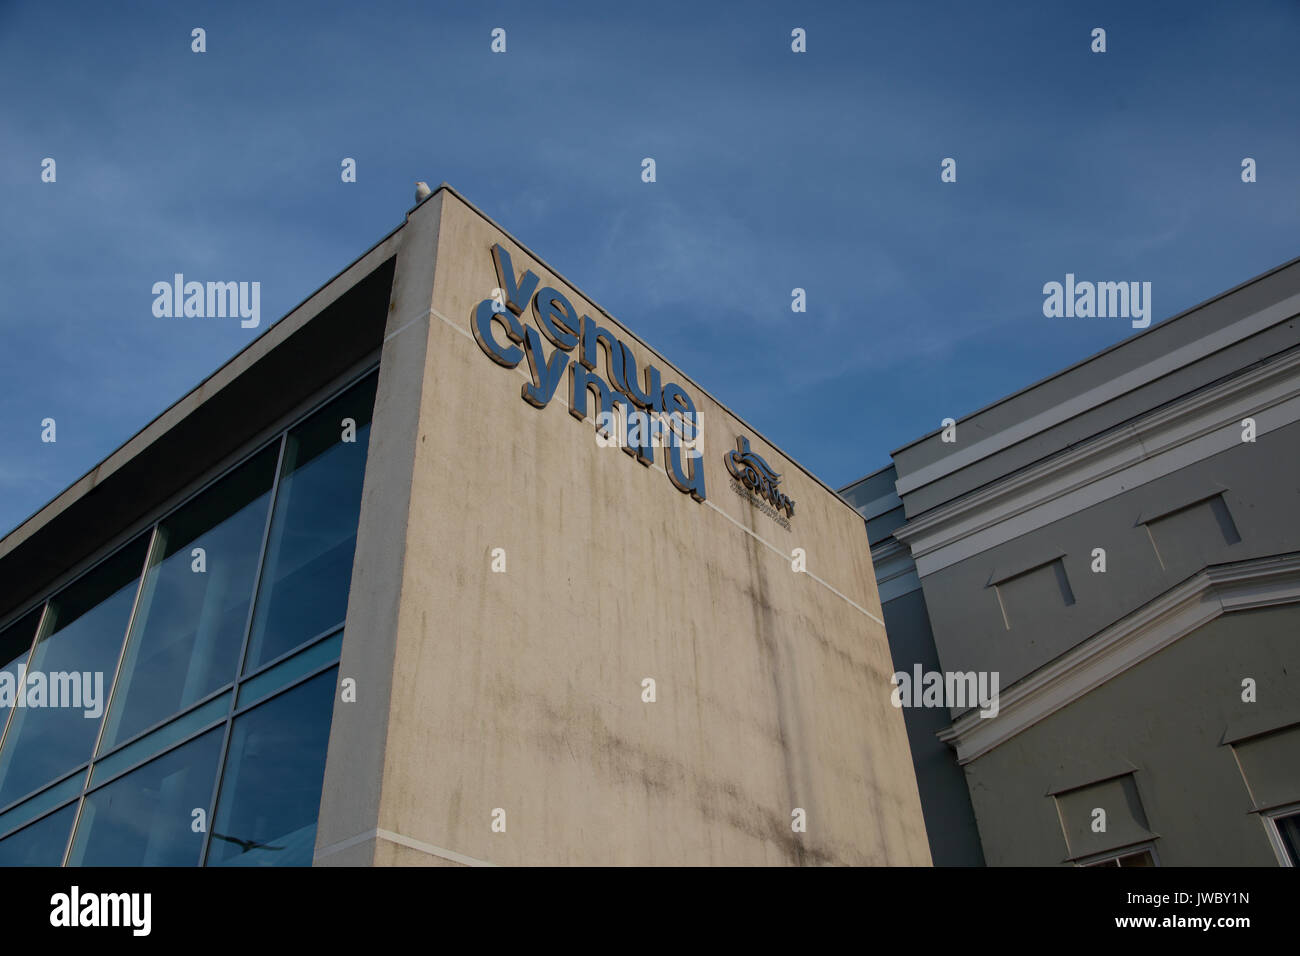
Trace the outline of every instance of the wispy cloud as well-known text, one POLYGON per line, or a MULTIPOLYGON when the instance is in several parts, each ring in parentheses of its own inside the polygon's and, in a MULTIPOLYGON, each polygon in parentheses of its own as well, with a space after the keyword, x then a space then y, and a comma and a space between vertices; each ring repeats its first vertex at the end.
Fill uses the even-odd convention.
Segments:
POLYGON ((748 3, 742 11, 672 0, 652 5, 506 3, 489 9, 398 0, 374 4, 359 18, 349 4, 294 3, 195 10, 160 2, 80 6, 72 29, 63 10, 30 0, 0 4, 0 84, 11 93, 0 116, 0 345, 0 527, 27 516, 247 342, 246 330, 154 320, 148 285, 173 273, 263 282, 263 317, 279 316, 402 220, 414 180, 449 181, 744 416, 833 484, 881 465, 889 448, 1110 344, 1128 329, 1048 323, 1040 314, 1042 283, 1071 271, 1152 281, 1161 318, 1294 256, 1300 197, 1300 89, 1289 74, 1300 8, 1282 0, 1243 7, 1127 4, 1010 6, 933 3, 920 18, 906 5, 748 3), (59 447, 40 447, 33 424, 52 411, 60 417, 59 447), (1087 31, 1104 18, 1112 51, 1090 55, 1087 31), (1242 155, 1259 159, 1260 182, 1245 187, 1235 173, 1242 155), (208 54, 189 52, 189 30, 200 20, 208 31, 208 54), (41 157, 58 158, 59 183, 38 182, 41 157), (507 28, 509 53, 490 54, 489 29, 507 28), (958 159, 958 183, 939 183, 939 159, 958 159), (809 53, 789 52, 791 26, 808 30, 809 53), (342 157, 358 160, 358 183, 339 182, 342 157), (639 181, 643 157, 656 159, 658 183, 639 181), (793 287, 807 290, 808 312, 790 312, 793 287))

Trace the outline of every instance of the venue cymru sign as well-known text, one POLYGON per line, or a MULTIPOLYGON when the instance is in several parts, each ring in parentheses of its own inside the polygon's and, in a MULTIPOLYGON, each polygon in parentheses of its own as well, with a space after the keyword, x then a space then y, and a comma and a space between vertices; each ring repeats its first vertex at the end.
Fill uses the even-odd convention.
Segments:
POLYGON ((553 286, 538 288, 539 277, 529 269, 517 278, 508 252, 498 243, 490 247, 499 282, 498 295, 481 301, 473 310, 471 324, 474 337, 482 351, 497 364, 514 369, 526 358, 532 379, 520 388, 523 401, 543 409, 557 393, 568 369, 567 402, 571 416, 581 421, 587 418, 589 397, 596 401, 595 425, 601 445, 616 444, 646 467, 654 463, 654 447, 664 448, 667 476, 675 487, 700 502, 706 497, 698 417, 692 397, 677 383, 661 384, 660 371, 648 363, 641 373, 632 349, 586 314, 579 318, 571 302, 553 286), (521 322, 528 309, 535 324, 521 322))

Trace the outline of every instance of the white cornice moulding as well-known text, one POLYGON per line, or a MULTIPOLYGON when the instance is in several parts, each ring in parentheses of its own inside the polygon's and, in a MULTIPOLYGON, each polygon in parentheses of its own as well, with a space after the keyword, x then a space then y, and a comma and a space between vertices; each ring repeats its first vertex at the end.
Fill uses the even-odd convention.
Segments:
POLYGON ((1300 602, 1300 552, 1209 567, 1110 626, 1001 693, 997 717, 982 718, 972 709, 937 735, 956 750, 959 765, 969 763, 1221 615, 1237 611, 1300 602))
POLYGON ((1256 424, 1259 436, 1300 421, 1300 349, 1208 389, 1199 391, 982 489, 938 507, 894 530, 893 535, 910 547, 922 577, 1240 444, 1240 421, 1246 417, 1264 418, 1256 424))
POLYGON ((1300 294, 1296 294, 1185 345, 1154 360, 1107 381, 1081 394, 964 448, 955 451, 906 475, 900 475, 896 484, 898 495, 903 496, 1063 422, 1226 348, 1248 337, 1287 320, 1300 312, 1300 294))

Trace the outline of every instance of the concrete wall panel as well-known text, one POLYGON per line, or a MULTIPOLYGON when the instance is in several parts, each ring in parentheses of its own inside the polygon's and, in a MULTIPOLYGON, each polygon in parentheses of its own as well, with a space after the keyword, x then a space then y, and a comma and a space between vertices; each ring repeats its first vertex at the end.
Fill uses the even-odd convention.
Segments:
MULTIPOLYGON (((504 864, 926 864, 930 861, 902 715, 889 704, 890 661, 863 522, 843 501, 779 453, 453 194, 444 194, 419 415, 404 558, 378 828, 475 860, 504 864), (489 252, 495 241, 507 246, 517 273, 528 267, 632 347, 640 369, 648 361, 690 393, 703 416, 707 500, 696 502, 669 483, 660 449, 651 468, 596 442, 593 426, 567 413, 568 378, 547 408, 534 408, 519 397, 527 372, 493 364, 469 334, 472 309, 499 285, 489 252), (743 434, 783 477, 780 488, 797 502, 788 530, 732 490, 722 457, 743 434), (657 680, 657 703, 642 702, 642 678, 657 680), (809 574, 792 571, 791 551, 805 549, 809 574), (807 811, 807 833, 791 832, 793 809, 807 811), (505 549, 506 573, 491 570, 494 548, 505 549), (491 829, 497 807, 506 812, 506 833, 491 829)), ((377 851, 376 862, 425 863, 429 854, 409 849, 377 851)))

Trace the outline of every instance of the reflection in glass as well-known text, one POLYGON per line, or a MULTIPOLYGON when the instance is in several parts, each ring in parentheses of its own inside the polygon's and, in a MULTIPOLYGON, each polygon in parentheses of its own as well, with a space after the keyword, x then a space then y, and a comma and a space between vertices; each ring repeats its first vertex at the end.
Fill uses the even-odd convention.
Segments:
POLYGON ((145 534, 53 597, 27 671, 28 705, 16 708, 0 756, 0 807, 9 804, 90 758, 127 627, 149 539, 145 534), (36 678, 47 689, 43 703, 33 707, 32 687, 36 678), (80 706, 53 706, 56 686, 63 701, 80 697, 80 706))
POLYGON ((1285 850, 1292 866, 1300 866, 1300 812, 1286 816, 1277 818, 1274 820, 1285 850))
POLYGON ((331 636, 317 642, 246 680, 240 685, 237 706, 243 709, 271 695, 326 664, 337 661, 340 656, 343 634, 341 630, 331 636))
POLYGON ((49 599, 0 630, 0 865, 60 865, 67 848, 71 865, 291 865, 311 865, 377 377, 373 372, 276 440, 49 599), (193 810, 209 807, 217 783, 222 794, 204 832, 195 832, 193 810), (243 673, 259 672, 241 687, 233 687, 247 640, 243 673), (281 688, 322 665, 329 670, 286 691, 281 688), (86 768, 102 726, 102 744, 92 773, 86 768), (241 711, 228 722, 232 699, 241 711), (61 706, 51 706, 57 681, 61 706))
POLYGON ((136 739, 106 756, 98 758, 94 764, 88 787, 94 787, 132 766, 138 764, 159 753, 216 721, 224 721, 229 715, 233 690, 228 690, 199 706, 136 739))
POLYGON ((171 751, 86 796, 69 860, 71 866, 195 866, 200 862, 204 833, 195 832, 193 810, 202 809, 206 815, 212 792, 224 729, 219 727, 176 749, 171 751))
POLYGON ((208 852, 208 865, 309 866, 312 860, 337 671, 335 667, 237 717, 234 725, 208 852))
POLYGON ((68 836, 75 814, 76 802, 17 832, 0 841, 0 866, 61 866, 68 836))
POLYGON ((377 376, 372 373, 288 434, 245 670, 245 674, 344 621, 360 510, 360 501, 377 376), (355 441, 344 441, 346 419, 354 421, 355 441))
POLYGON ((18 685, 23 675, 20 669, 24 667, 27 655, 31 648, 43 608, 43 604, 16 621, 0 633, 0 732, 2 732, 10 711, 18 697, 18 685))
POLYGON ((274 444, 211 487, 160 524, 101 747, 102 752, 160 722, 235 679, 255 578, 279 444, 274 444))
POLYGON ((79 797, 86 784, 86 774, 83 770, 72 773, 56 784, 47 787, 31 797, 16 804, 0 815, 0 834, 5 834, 18 828, 39 816, 73 798, 79 797))

